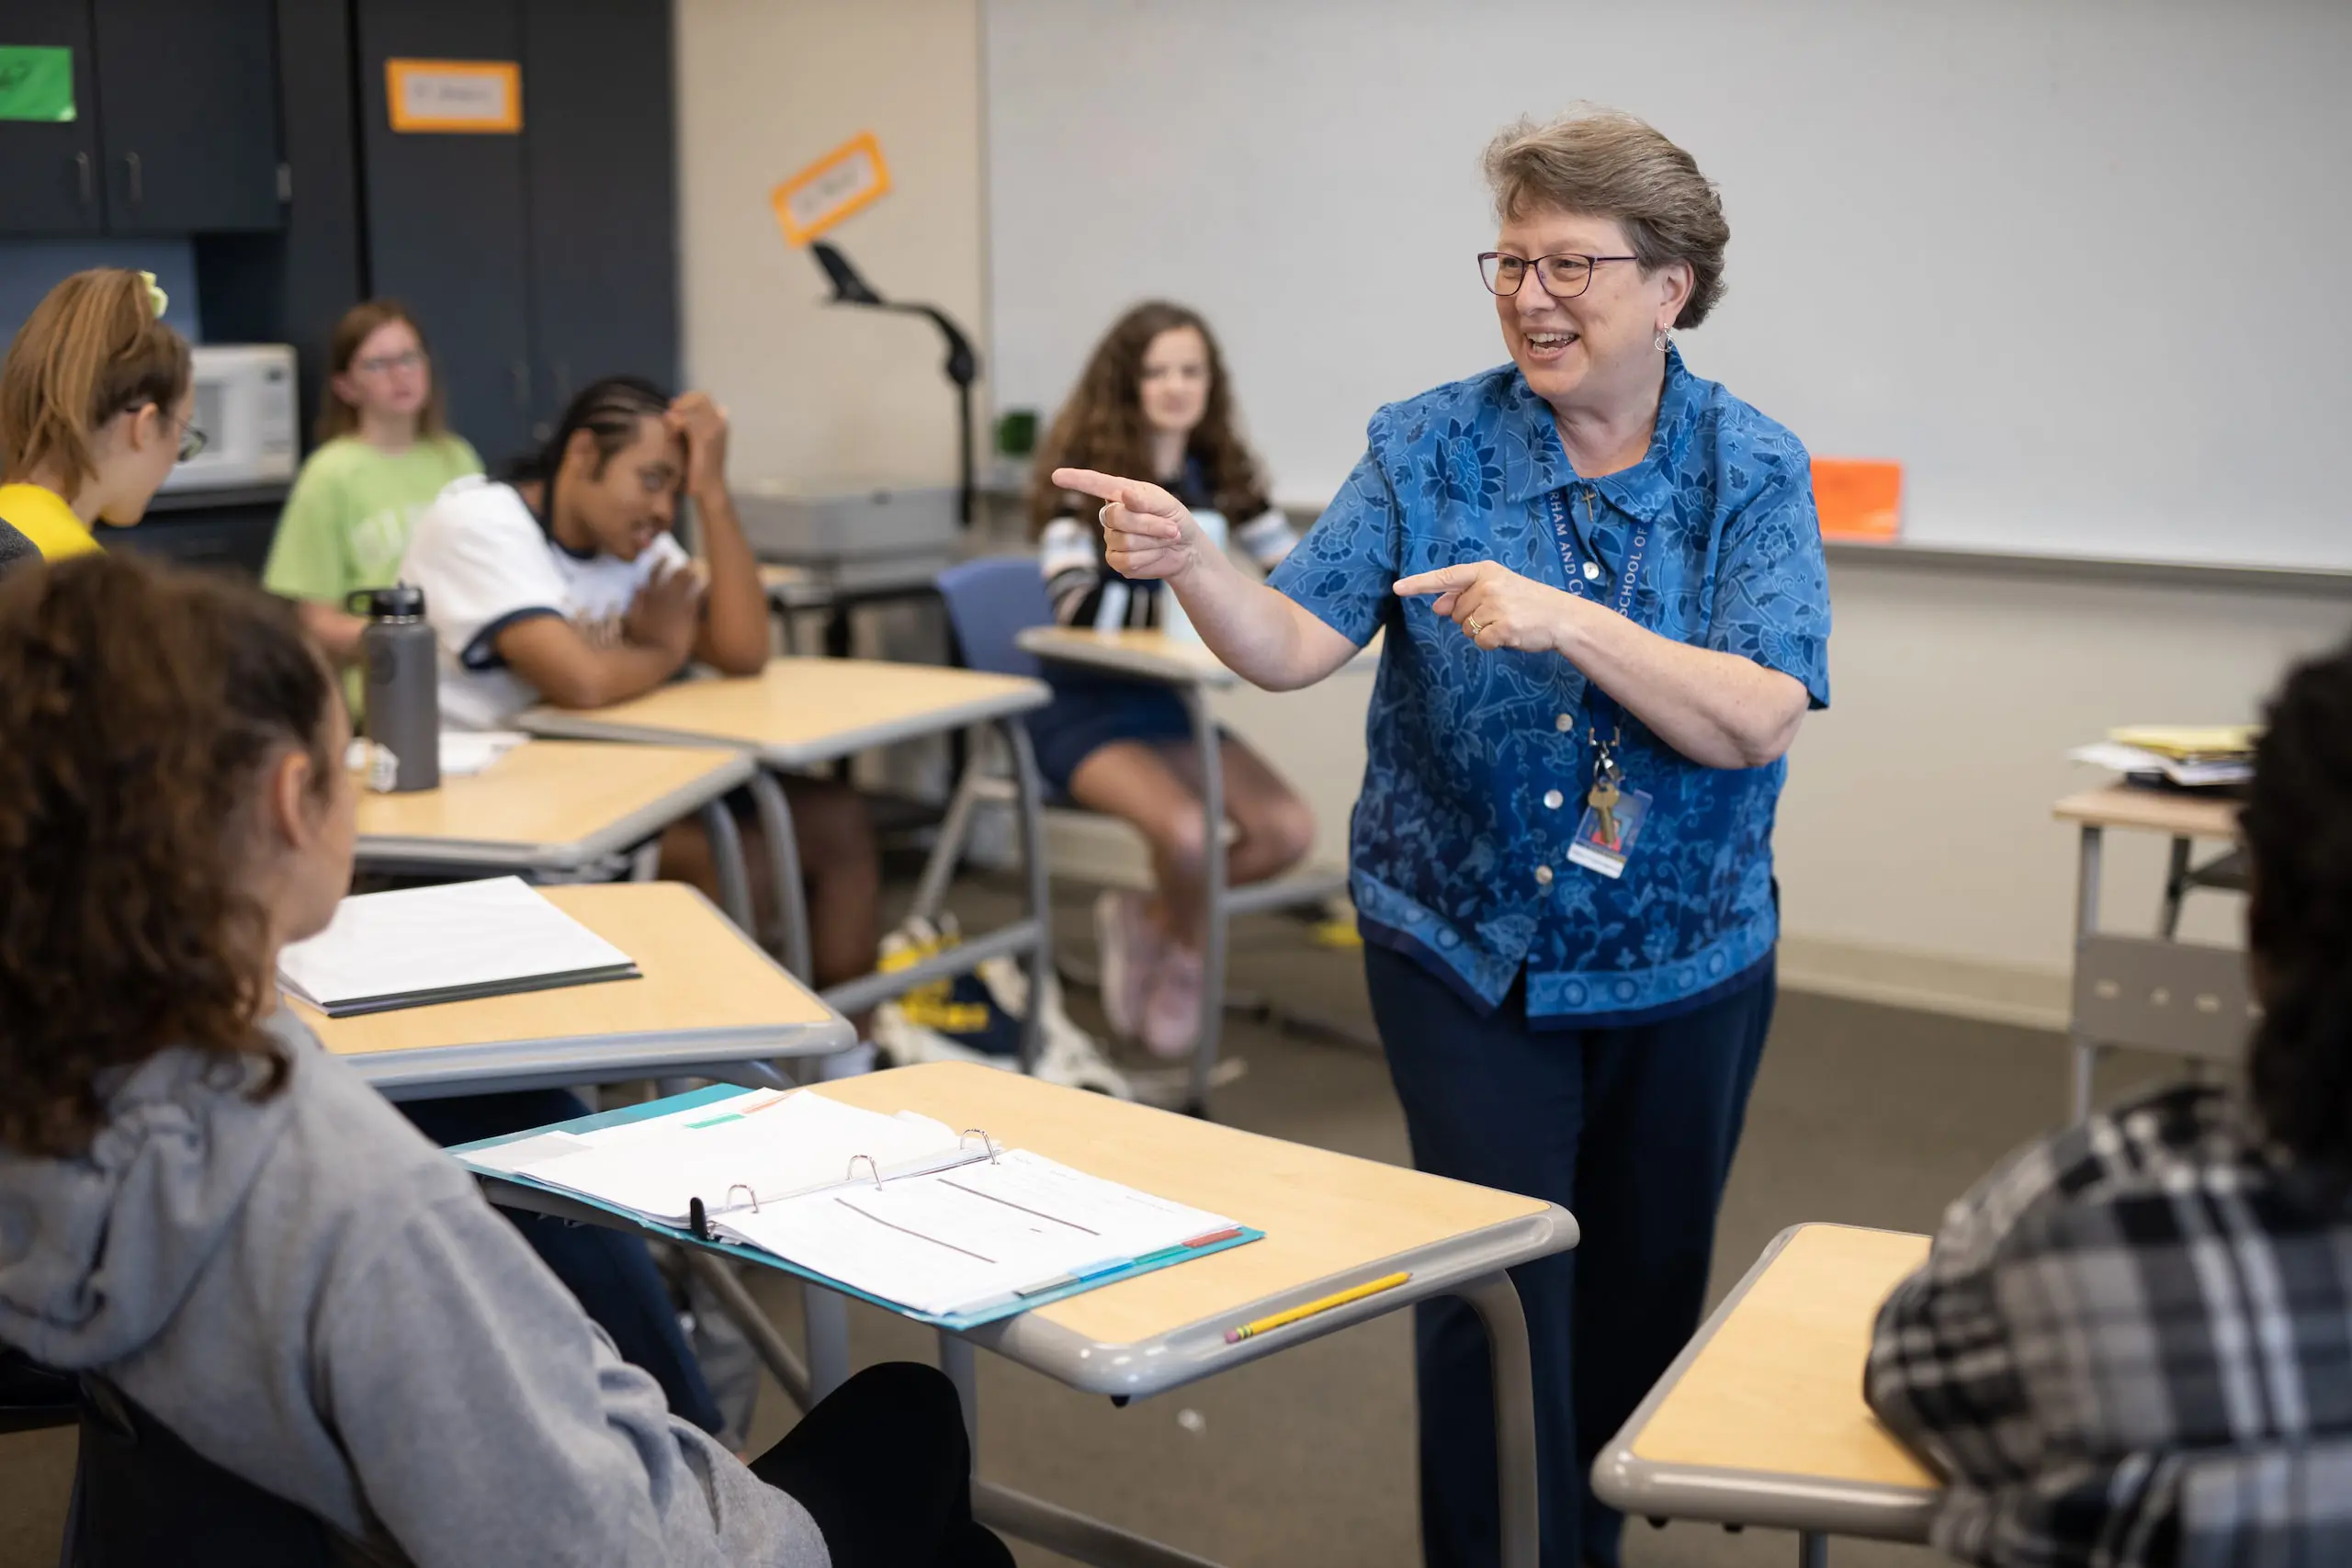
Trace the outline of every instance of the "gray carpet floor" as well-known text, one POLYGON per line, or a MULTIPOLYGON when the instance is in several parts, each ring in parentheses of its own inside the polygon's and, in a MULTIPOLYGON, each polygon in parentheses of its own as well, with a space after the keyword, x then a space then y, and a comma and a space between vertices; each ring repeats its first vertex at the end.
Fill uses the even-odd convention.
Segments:
MULTIPOLYGON (((1120 1409, 983 1356, 979 1472, 1238 1568, 1324 1563, 1402 1568, 1418 1562, 1408 1325, 1400 1314, 1363 1325, 1176 1393, 1120 1409)), ((1717 1237, 1714 1289, 1726 1289, 1783 1226, 1807 1220, 1929 1230, 1944 1206, 2007 1150, 2061 1120, 2066 1100, 2063 1043, 2054 1035, 1784 992, 1717 1237)), ((1227 1049, 1248 1070, 1216 1098, 1218 1118, 1253 1130, 1384 1160, 1405 1158, 1403 1123, 1382 1062, 1372 1051, 1236 1018, 1227 1049)), ((1336 1019, 1366 1020, 1357 955, 1310 946, 1298 925, 1268 917, 1237 929, 1236 985, 1336 1019)), ((73 1450, 69 1437, 39 1433, 0 1438, 0 1568, 45 1568, 54 1563, 73 1450)), ((1652 1568, 1785 1563, 1795 1555, 1792 1536, 1679 1524, 1657 1532, 1637 1523, 1629 1533, 1628 1562, 1652 1568)), ((858 1308, 852 1331, 855 1359, 932 1359, 928 1335, 883 1313, 858 1308)), ((1934 1561, 1915 1549, 1842 1541, 1833 1559, 1852 1568, 1934 1561)), ((2163 1061, 2122 1057, 2104 1071, 2101 1090, 2114 1093, 2170 1070, 2163 1061)), ((772 1438, 791 1418, 790 1407, 770 1389, 762 1397, 754 1446, 772 1438)), ((772 1313, 797 1338, 795 1292, 765 1289, 772 1313)), ((1050 1553, 1017 1546, 1023 1568, 1062 1563, 1050 1553)), ((1100 1024, 1088 994, 1070 1001, 1081 1024, 1100 1024)), ((1082 908, 1072 906, 1060 929, 1083 931, 1082 908)))

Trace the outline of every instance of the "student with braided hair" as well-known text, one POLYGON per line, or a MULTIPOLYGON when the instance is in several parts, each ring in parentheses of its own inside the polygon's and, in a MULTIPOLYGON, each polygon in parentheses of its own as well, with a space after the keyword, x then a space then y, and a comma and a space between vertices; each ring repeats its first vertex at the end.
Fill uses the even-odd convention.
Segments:
POLYGON ((1961 1560, 1989 1564, 2335 1563, 2352 1562, 2352 646, 2292 671, 2271 704, 2241 829, 2252 866, 2248 965, 2262 1013, 2252 1038, 2246 1092, 2188 1084, 2134 1099, 2018 1153, 1950 1211, 1928 1262, 1882 1308, 1865 1391, 1879 1416, 1950 1478, 1932 1529, 1935 1545, 1961 1560))

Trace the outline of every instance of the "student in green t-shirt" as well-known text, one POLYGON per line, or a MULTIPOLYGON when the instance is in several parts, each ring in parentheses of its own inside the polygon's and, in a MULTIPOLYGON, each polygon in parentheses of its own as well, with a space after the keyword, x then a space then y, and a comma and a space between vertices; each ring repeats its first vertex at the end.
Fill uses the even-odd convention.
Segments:
POLYGON ((401 303, 388 299, 357 304, 345 313, 334 331, 316 433, 320 444, 304 463, 282 513, 263 579, 273 592, 299 601, 304 627, 340 664, 356 664, 364 621, 345 607, 350 593, 395 582, 413 521, 450 480, 484 470, 473 447, 445 427, 443 400, 421 330, 401 303))

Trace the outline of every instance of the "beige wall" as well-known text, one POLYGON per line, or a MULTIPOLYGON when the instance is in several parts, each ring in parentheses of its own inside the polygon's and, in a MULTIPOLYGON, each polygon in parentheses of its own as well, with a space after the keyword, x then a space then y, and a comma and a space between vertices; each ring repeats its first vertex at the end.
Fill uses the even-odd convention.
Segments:
MULTIPOLYGON (((1792 985, 2045 1025, 2062 1019, 2074 908, 2076 835, 2049 818, 2052 800, 2107 776, 2065 762, 2064 751, 2120 723, 2250 719, 2288 661, 2341 640, 2352 627, 2352 600, 2284 593, 2039 579, 1939 565, 1840 564, 1833 568, 1832 710, 1809 717, 1793 754, 1775 845, 1784 899, 1784 974, 1792 985)), ((1237 693, 1220 701, 1227 718, 1300 784, 1320 818, 1319 858, 1338 860, 1363 762, 1362 728, 1369 679, 1349 673, 1303 694, 1237 693)), ((2154 919, 2165 846, 2143 834, 2109 834, 2106 919, 2143 931, 2154 919)), ((2240 910, 2231 896, 2193 897, 2183 936, 2234 944, 2240 910)))
MULTIPOLYGON (((1785 911, 1784 974, 1795 984, 2049 1024, 2061 1018, 2073 906, 2074 836, 2048 818, 2051 801, 2101 776, 2066 764, 2064 751, 2120 722, 2247 718, 2287 661, 2352 630, 2352 603, 2289 593, 2042 580, 1965 568, 1886 563, 1834 567, 1833 711, 1810 718, 1795 751, 1777 841, 1785 911)), ((738 475, 806 490, 854 481, 944 482, 953 474, 953 425, 928 324, 824 308, 814 264, 783 245, 765 199, 774 182, 861 129, 878 132, 899 188, 836 234, 884 291, 923 292, 981 332, 985 271, 977 0, 680 0, 678 17, 687 364, 734 412, 738 475)), ((1299 784, 1322 822, 1317 859, 1339 862, 1361 770, 1368 674, 1357 671, 1301 694, 1228 693, 1220 712, 1299 784)), ((2111 835, 2108 917, 2139 923, 2152 919, 2163 868, 2161 843, 2111 835)), ((2233 942, 2234 901, 2211 896, 2195 902, 2184 935, 2233 942)))
POLYGON ((821 305, 828 291, 812 258, 785 243, 767 198, 774 185, 860 131, 875 131, 892 172, 892 192, 829 234, 885 297, 939 305, 986 344, 978 17, 976 0, 679 0, 675 10, 685 367, 690 379, 715 391, 735 424, 730 461, 739 483, 805 491, 881 484, 953 483, 956 457, 954 407, 937 331, 922 318, 821 305))

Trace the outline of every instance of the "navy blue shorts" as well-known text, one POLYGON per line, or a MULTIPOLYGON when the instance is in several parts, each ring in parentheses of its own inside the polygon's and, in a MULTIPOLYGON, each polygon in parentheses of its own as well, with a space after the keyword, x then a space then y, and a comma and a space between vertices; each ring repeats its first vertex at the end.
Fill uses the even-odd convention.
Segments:
POLYGON ((1182 703, 1170 688, 1159 684, 1092 676, 1048 675, 1055 700, 1027 719, 1037 761, 1050 798, 1067 799, 1071 776, 1086 757, 1104 745, 1122 740, 1152 743, 1190 740, 1193 729, 1182 703))

